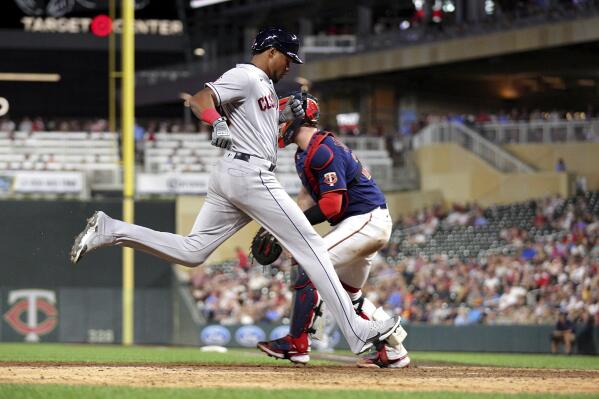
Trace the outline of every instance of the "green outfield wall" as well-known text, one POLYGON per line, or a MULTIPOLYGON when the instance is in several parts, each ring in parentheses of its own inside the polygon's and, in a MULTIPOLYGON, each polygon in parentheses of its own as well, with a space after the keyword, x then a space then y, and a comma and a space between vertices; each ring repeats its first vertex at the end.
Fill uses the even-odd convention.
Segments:
MULTIPOLYGON (((416 324, 409 324, 404 327, 409 334, 404 344, 409 351, 501 352, 508 353, 550 353, 550 333, 554 327, 546 325, 503 325, 499 326, 485 325, 451 326, 416 324)), ((265 324, 224 326, 211 324, 200 327, 198 340, 200 345, 218 345, 230 347, 240 347, 255 348, 256 342, 266 339, 276 339, 288 333, 288 326, 265 324)), ((348 345, 337 329, 331 335, 331 341, 335 349, 349 349, 348 345)), ((593 339, 596 355, 599 347, 599 328, 595 328, 593 339)), ((583 326, 577 326, 579 332, 583 326)))
MULTIPOLYGON (((76 267, 71 264, 68 255, 74 238, 84 227, 87 219, 96 210, 101 210, 116 218, 121 218, 121 202, 117 199, 92 201, 40 200, 0 201, 0 337, 0 341, 118 343, 121 339, 121 321, 122 251, 118 247, 101 249, 82 259, 76 267)), ((135 343, 168 343, 172 342, 173 314, 173 272, 169 263, 139 252, 135 256, 135 343)), ((161 231, 174 231, 174 201, 143 201, 136 203, 136 222, 161 231)))

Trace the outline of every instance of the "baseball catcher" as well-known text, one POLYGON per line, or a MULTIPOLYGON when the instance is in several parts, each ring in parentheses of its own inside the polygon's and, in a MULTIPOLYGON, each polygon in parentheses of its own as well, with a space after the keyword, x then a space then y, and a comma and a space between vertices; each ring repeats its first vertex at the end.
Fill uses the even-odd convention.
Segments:
MULTIPOLYGON (((327 221, 334 227, 324 238, 330 257, 341 282, 351 299, 356 313, 366 320, 385 320, 391 317, 382 308, 378 308, 362 294, 361 289, 367 279, 372 261, 377 251, 385 245, 390 238, 392 223, 383 194, 370 174, 355 155, 330 132, 318 130, 319 108, 317 99, 306 93, 297 92, 279 101, 279 108, 285 108, 288 102, 301 99, 306 116, 286 122, 280 129, 279 144, 281 148, 293 143, 298 147, 295 156, 297 172, 302 182, 298 203, 312 226, 327 221)), ((315 333, 315 322, 321 314, 322 299, 303 268, 298 266, 293 283, 295 292, 289 335, 276 340, 259 342, 256 347, 270 356, 304 364, 309 363, 310 336, 315 333)), ((402 343, 407 334, 401 326, 387 340, 378 344, 367 354, 358 359, 358 367, 389 368, 403 368, 410 364, 408 353, 402 343)), ((275 237, 261 228, 251 244, 254 257, 260 264, 271 264, 283 252, 275 237)))

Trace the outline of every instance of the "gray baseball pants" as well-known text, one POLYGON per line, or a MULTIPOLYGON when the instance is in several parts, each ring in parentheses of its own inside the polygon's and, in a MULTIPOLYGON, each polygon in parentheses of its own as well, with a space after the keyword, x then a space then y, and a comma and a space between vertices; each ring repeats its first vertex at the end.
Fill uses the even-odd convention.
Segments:
POLYGON ((304 269, 318 290, 354 352, 359 352, 370 332, 370 324, 356 315, 349 297, 342 286, 330 260, 325 242, 309 223, 298 206, 285 191, 272 172, 268 170, 270 162, 252 156, 248 162, 234 158, 234 153, 229 152, 218 162, 211 175, 207 197, 188 236, 156 231, 113 219, 106 220, 104 233, 113 237, 113 244, 135 248, 172 262, 192 267, 201 265, 218 246, 253 219, 272 233, 304 269))

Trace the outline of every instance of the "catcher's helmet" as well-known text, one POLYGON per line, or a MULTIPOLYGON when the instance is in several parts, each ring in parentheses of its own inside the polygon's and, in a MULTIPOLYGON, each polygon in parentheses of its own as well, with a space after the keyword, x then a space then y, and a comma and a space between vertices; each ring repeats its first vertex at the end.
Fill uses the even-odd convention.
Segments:
POLYGON ((279 101, 279 109, 280 111, 284 109, 288 101, 294 98, 299 99, 302 103, 305 114, 304 118, 299 118, 288 122, 280 128, 279 137, 279 148, 283 148, 292 143, 297 133, 298 129, 302 126, 317 126, 320 114, 318 100, 310 94, 297 91, 292 93, 290 96, 283 98, 279 101))
POLYGON ((299 50, 299 40, 297 36, 281 28, 270 27, 263 30, 258 33, 252 46, 252 51, 254 54, 259 53, 269 48, 273 47, 290 57, 294 63, 300 64, 304 63, 297 54, 299 50))

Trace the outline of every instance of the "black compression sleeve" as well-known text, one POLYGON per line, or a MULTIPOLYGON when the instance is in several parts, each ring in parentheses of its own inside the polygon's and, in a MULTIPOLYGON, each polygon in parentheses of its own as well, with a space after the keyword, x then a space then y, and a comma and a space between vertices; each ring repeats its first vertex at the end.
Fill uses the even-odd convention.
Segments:
POLYGON ((326 218, 319 206, 318 203, 310 208, 303 212, 308 220, 311 224, 312 225, 316 225, 326 221, 326 218))

